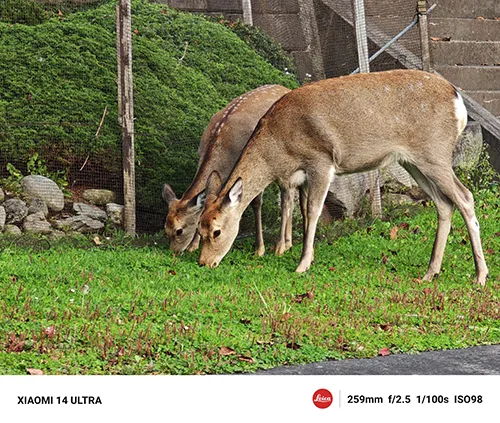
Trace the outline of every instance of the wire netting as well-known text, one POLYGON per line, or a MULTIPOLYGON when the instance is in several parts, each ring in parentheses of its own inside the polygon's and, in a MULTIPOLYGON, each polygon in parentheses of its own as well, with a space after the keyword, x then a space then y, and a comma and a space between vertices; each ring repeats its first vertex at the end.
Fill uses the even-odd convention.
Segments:
MULTIPOLYGON (((113 202, 123 204, 123 184, 121 166, 121 134, 118 119, 116 89, 116 55, 114 35, 114 2, 103 0, 46 1, 37 3, 18 0, 6 0, 0 22, 0 37, 3 47, 0 71, 0 175, 5 200, 14 197, 16 188, 22 177, 31 174, 39 174, 53 179, 72 200, 65 203, 64 209, 53 212, 52 220, 65 219, 75 214, 73 203, 85 200, 85 190, 104 189, 114 192, 113 202), (73 14, 76 10, 82 12, 110 2, 112 7, 95 13, 86 21, 96 25, 80 29, 84 18, 73 14), (104 51, 96 51, 97 45, 106 45, 104 51), (16 79, 17 74, 22 75, 23 80, 16 79)), ((149 79, 135 79, 140 91, 151 89, 151 97, 146 97, 136 109, 137 172, 137 231, 142 232, 156 232, 162 230, 167 208, 161 199, 163 181, 171 183, 179 197, 189 185, 196 171, 197 159, 196 152, 201 134, 212 114, 221 109, 233 98, 256 86, 233 81, 233 75, 226 75, 220 82, 224 96, 220 95, 207 106, 215 94, 193 87, 193 96, 200 104, 190 104, 177 93, 169 94, 172 101, 164 110, 148 110, 148 104, 163 87, 154 88, 158 75, 165 71, 157 52, 143 46, 134 53, 134 73, 150 75, 149 79), (142 122, 146 115, 159 123, 153 129, 142 122), (171 161, 158 167, 158 155, 169 156, 171 161), (175 137, 169 136, 174 125, 177 131, 175 137)), ((349 74, 359 66, 352 20, 352 0, 313 0, 325 76, 330 77, 349 74)), ((395 0, 390 1, 365 1, 367 31, 370 54, 374 53, 413 21, 416 11, 416 0, 395 0)), ((416 25, 369 65, 372 71, 408 67, 421 68, 419 32, 416 25)), ((264 18, 253 20, 296 53, 303 42, 296 25, 276 25, 269 32, 271 12, 265 20, 265 1, 256 2, 256 9, 264 18)), ((279 193, 275 186, 267 192, 264 220, 269 230, 277 232, 279 217, 279 193)), ((165 45, 173 41, 177 52, 173 70, 192 58, 191 50, 196 42, 184 35, 165 37, 165 45)), ((296 2, 289 1, 273 10, 287 15, 290 22, 300 24, 300 11, 296 2)), ((154 22, 146 23, 141 16, 133 29, 134 35, 154 38, 163 31, 153 34, 154 22)), ((246 213, 242 230, 252 232, 253 215, 246 213)), ((307 61, 300 62, 301 54, 294 54, 299 70, 308 70, 307 61)), ((238 10, 227 9, 227 19, 239 18, 238 10)), ((343 207, 334 202, 330 207, 340 212, 343 207)), ((199 83, 195 76, 191 76, 193 85, 199 83)), ((214 10, 206 10, 209 15, 216 16, 214 10)), ((168 17, 171 13, 165 9, 162 14, 168 17)), ((212 61, 222 60, 214 54, 212 61)), ((289 72, 288 68, 279 71, 289 72)))

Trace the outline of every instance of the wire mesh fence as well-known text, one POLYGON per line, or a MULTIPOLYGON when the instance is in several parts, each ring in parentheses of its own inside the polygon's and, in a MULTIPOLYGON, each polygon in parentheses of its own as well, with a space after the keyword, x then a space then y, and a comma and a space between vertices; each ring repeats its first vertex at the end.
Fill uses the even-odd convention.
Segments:
MULTIPOLYGON (((54 208, 43 215, 50 225, 39 225, 41 233, 56 232, 70 227, 89 232, 119 225, 119 217, 111 221, 109 215, 82 223, 82 203, 98 205, 104 212, 108 204, 123 205, 122 151, 116 88, 117 61, 116 57, 115 0, 85 0, 32 2, 28 0, 7 0, 0 8, 0 171, 1 188, 0 197, 5 216, 0 229, 16 226, 24 231, 31 226, 25 222, 31 204, 22 181, 28 175, 40 175, 54 180, 65 197, 64 207, 54 208), (24 200, 26 209, 17 217, 6 202, 13 199, 24 200), (111 191, 106 200, 89 199, 95 189, 111 191)), ((152 233, 162 230, 168 208, 161 198, 163 183, 168 182, 179 196, 187 189, 195 174, 198 161, 197 150, 200 138, 212 115, 243 93, 264 84, 275 83, 293 88, 298 85, 291 74, 293 66, 282 59, 261 33, 248 33, 238 21, 222 19, 225 32, 221 36, 214 27, 219 19, 215 10, 196 10, 211 15, 211 24, 205 27, 200 16, 191 20, 164 5, 151 6, 148 2, 137 0, 132 3, 133 72, 136 95, 135 124, 136 149, 137 231, 152 233), (227 28, 240 31, 239 38, 227 35, 227 28), (239 46, 243 39, 252 46, 239 46)), ((351 74, 359 66, 351 0, 311 0, 314 12, 314 31, 325 78, 351 74)), ((300 53, 304 39, 290 23, 304 24, 304 2, 287 1, 279 4, 254 1, 252 10, 256 13, 254 22, 266 30, 279 13, 286 17, 286 25, 275 24, 271 32, 294 55, 299 72, 306 83, 313 76, 310 57, 313 52, 300 53)), ((369 54, 373 54, 410 24, 416 16, 416 0, 365 1, 369 54)), ((372 71, 400 68, 422 68, 418 26, 414 26, 369 65, 372 71)), ((279 192, 275 186, 266 192, 264 221, 270 232, 277 232, 279 216, 279 192)), ((359 179, 338 189, 345 191, 340 203, 330 199, 331 214, 342 214, 346 196, 358 190, 358 203, 366 191, 365 181, 359 179)), ((243 232, 253 232, 253 215, 247 213, 242 224, 243 232)), ((231 18, 239 17, 237 9, 231 8, 227 10, 231 18)))

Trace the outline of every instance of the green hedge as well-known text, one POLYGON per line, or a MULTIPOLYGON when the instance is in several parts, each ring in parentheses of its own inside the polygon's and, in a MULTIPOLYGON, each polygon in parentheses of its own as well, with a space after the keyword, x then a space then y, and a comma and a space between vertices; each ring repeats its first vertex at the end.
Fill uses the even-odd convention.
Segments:
MULTIPOLYGON (((35 26, 0 22, 0 165, 4 166, 6 161, 25 162, 35 152, 46 158, 50 167, 68 170, 70 183, 78 178, 78 169, 90 153, 90 159, 86 168, 110 176, 120 174, 121 131, 117 121, 115 29, 115 2, 109 2, 92 9, 63 16, 55 16, 35 26), (109 111, 97 139, 95 134, 105 106, 109 111)), ((194 175, 197 163, 196 150, 201 135, 211 116, 240 94, 267 83, 278 83, 292 88, 297 86, 296 78, 270 65, 276 58, 264 58, 227 27, 199 16, 178 12, 161 5, 148 3, 144 0, 133 0, 133 57, 137 170, 137 200, 140 207, 150 208, 161 207, 161 187, 166 180, 180 193, 186 188, 194 175)))

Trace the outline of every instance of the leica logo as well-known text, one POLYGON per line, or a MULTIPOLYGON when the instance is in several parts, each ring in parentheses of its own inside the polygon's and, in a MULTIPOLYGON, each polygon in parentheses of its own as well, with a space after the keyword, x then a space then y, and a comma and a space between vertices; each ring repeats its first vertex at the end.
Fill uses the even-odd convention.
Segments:
POLYGON ((322 409, 327 408, 332 404, 333 398, 332 394, 326 389, 318 389, 314 394, 312 398, 313 402, 315 406, 322 409))

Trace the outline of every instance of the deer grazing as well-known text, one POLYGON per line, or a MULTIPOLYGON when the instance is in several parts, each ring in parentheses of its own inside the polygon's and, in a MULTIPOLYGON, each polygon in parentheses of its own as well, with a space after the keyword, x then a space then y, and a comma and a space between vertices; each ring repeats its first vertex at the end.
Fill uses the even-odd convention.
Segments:
POLYGON ((277 181, 281 187, 288 189, 299 186, 307 186, 306 220, 302 255, 296 272, 308 271, 313 259, 313 244, 317 223, 328 188, 335 174, 354 173, 382 167, 392 162, 398 162, 408 171, 435 203, 438 216, 438 225, 430 262, 423 280, 430 280, 440 272, 454 205, 458 208, 465 222, 470 238, 476 269, 476 282, 484 286, 488 274, 480 239, 479 224, 475 216, 473 195, 459 182, 452 169, 452 155, 455 143, 467 122, 467 112, 460 94, 444 78, 422 71, 397 70, 328 79, 305 85, 289 93, 276 102, 261 120, 224 185, 215 174, 210 177, 208 190, 219 194, 206 204, 199 224, 202 246, 199 264, 215 268, 229 250, 237 234, 239 220, 247 204, 271 182, 277 181))
MULTIPOLYGON (((221 178, 225 180, 230 173, 259 120, 275 102, 291 90, 279 85, 265 85, 246 93, 235 99, 222 110, 215 114, 210 121, 201 138, 198 150, 199 163, 195 177, 191 184, 179 200, 172 189, 168 184, 164 184, 163 197, 169 207, 169 212, 166 219, 165 228, 166 234, 170 241, 170 246, 176 255, 182 252, 187 248, 189 252, 197 249, 199 244, 199 236, 197 232, 197 227, 205 199, 205 187, 208 177, 212 171, 217 171, 221 178)), ((265 250, 262 232, 261 214, 262 192, 258 192, 250 201, 255 215, 256 229, 256 253, 261 256, 265 250)), ((276 251, 280 253, 291 247, 291 237, 292 225, 290 216, 283 217, 283 226, 287 228, 281 234, 276 251)), ((287 193, 283 192, 282 196, 291 196, 287 193)))

